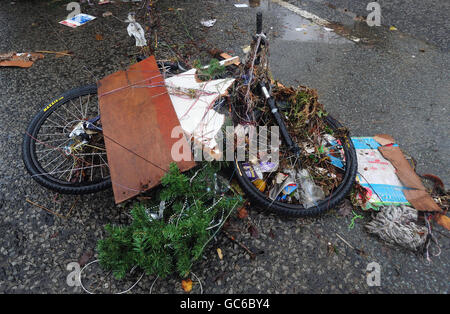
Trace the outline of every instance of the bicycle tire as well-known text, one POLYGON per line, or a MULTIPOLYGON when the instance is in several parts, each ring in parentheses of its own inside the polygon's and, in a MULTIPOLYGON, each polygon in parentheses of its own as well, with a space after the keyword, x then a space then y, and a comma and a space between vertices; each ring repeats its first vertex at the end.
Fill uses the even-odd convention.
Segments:
MULTIPOLYGON (((344 177, 339 186, 337 186, 331 194, 322 200, 315 206, 306 208, 301 205, 295 205, 272 200, 268 198, 261 192, 256 187, 247 176, 242 166, 243 162, 235 160, 234 165, 238 181, 244 192, 256 207, 263 209, 268 209, 277 214, 285 216, 304 217, 319 215, 335 207, 341 202, 350 191, 355 180, 357 169, 357 161, 356 152, 352 142, 347 135, 346 141, 347 145, 343 145, 346 162, 346 167, 344 177)), ((339 122, 330 116, 326 116, 326 120, 332 129, 336 129, 342 126, 339 122)))
POLYGON ((86 194, 98 192, 107 189, 111 187, 111 183, 110 176, 101 180, 93 182, 64 182, 56 179, 44 171, 42 166, 37 159, 36 150, 36 136, 45 120, 56 110, 67 103, 71 100, 76 99, 82 96, 97 94, 97 84, 92 84, 76 88, 68 91, 45 105, 36 115, 30 123, 23 138, 22 151, 22 158, 26 169, 31 175, 34 180, 41 185, 56 192, 64 194, 86 194))

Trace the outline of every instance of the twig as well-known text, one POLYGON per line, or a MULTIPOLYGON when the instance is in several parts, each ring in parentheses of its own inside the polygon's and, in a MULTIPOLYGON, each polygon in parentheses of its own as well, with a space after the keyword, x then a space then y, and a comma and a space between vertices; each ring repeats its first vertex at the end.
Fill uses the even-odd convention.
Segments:
POLYGON ((236 243, 246 251, 250 256, 253 260, 256 256, 256 254, 249 249, 249 248, 239 241, 233 236, 225 230, 222 230, 229 239, 236 243))
POLYGON ((336 236, 340 239, 351 248, 354 250, 356 249, 351 245, 342 237, 338 234, 336 232, 336 236))
POLYGON ((71 207, 67 215, 62 215, 51 210, 28 199, 26 199, 27 202, 48 212, 59 217, 64 219, 68 219, 79 198, 79 196, 74 202, 71 207))
POLYGON ((28 199, 26 199, 27 202, 46 211, 55 215, 61 218, 66 219, 66 217, 51 210, 46 208, 46 207, 40 205, 33 202, 28 199))
POLYGON ((74 54, 72 53, 61 52, 51 51, 47 51, 43 50, 45 51, 36 51, 34 52, 41 53, 56 54, 60 55, 71 56, 74 54))

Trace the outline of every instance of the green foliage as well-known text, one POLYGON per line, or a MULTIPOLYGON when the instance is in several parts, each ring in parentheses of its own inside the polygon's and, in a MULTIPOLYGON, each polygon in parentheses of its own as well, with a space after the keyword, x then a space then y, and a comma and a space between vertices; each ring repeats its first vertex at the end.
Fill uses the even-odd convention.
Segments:
POLYGON ((221 75, 225 72, 225 66, 220 65, 220 62, 216 59, 212 58, 210 61, 208 68, 204 69, 200 62, 201 61, 196 60, 194 61, 193 66, 198 69, 197 74, 198 72, 198 78, 202 81, 212 80, 221 75))
POLYGON ((149 214, 153 213, 142 204, 136 204, 131 212, 132 222, 129 226, 116 226, 106 225, 105 230, 109 233, 107 237, 98 241, 97 249, 101 266, 107 270, 111 270, 118 279, 123 278, 134 266, 138 266, 149 275, 155 274, 164 277, 172 273, 176 272, 183 277, 189 273, 193 263, 200 257, 214 229, 207 230, 213 220, 219 222, 220 217, 225 217, 242 199, 238 196, 221 195, 215 188, 217 184, 217 172, 220 166, 208 163, 198 172, 191 171, 192 181, 186 175, 181 173, 174 162, 170 167, 169 171, 162 179, 162 188, 156 201, 153 205, 159 209, 160 201, 164 201, 168 204, 164 211, 164 217, 160 219, 155 219, 149 214), (213 198, 215 202, 213 207, 213 198))

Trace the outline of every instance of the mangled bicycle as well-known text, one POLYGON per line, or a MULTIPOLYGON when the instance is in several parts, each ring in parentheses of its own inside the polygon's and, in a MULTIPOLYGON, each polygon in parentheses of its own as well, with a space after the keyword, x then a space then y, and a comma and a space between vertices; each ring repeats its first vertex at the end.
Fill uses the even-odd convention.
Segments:
MULTIPOLYGON (((235 80, 228 98, 220 100, 222 107, 225 100, 230 110, 230 118, 236 128, 244 131, 242 137, 237 137, 238 147, 244 146, 244 158, 237 158, 238 152, 235 153, 234 167, 238 182, 247 196, 255 206, 273 211, 279 214, 295 216, 308 216, 320 214, 334 207, 349 193, 354 182, 357 168, 356 153, 347 131, 340 123, 327 114, 319 102, 315 91, 304 86, 286 87, 273 79, 270 73, 268 56, 269 42, 262 30, 262 15, 258 13, 256 32, 246 59, 233 73, 235 80), (271 146, 264 152, 252 153, 249 147, 252 140, 248 130, 256 126, 263 126, 270 130, 276 125, 281 141, 276 147, 271 146), (276 161, 271 159, 275 153, 278 157, 276 161)), ((23 146, 23 158, 26 169, 38 183, 56 192, 68 194, 84 194, 97 192, 111 187, 111 180, 101 122, 96 83, 71 90, 56 98, 44 106, 32 120, 24 135, 23 146)), ((161 69, 173 76, 186 70, 178 63, 161 63, 161 69)), ((266 136, 271 137, 271 130, 266 136)))

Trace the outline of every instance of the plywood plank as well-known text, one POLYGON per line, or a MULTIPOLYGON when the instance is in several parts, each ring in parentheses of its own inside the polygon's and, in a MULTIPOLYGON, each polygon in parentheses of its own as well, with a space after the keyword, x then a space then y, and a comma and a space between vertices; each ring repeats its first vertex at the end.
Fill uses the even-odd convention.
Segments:
MULTIPOLYGON (((157 66, 155 58, 153 56, 131 66, 127 71, 119 71, 108 76, 98 82, 98 90, 101 119, 116 204, 125 201, 159 184, 161 179, 168 169, 172 161, 171 150, 172 145, 181 139, 171 137, 172 129, 180 124, 173 107, 162 77, 157 66)), ((177 163, 182 172, 196 166, 191 155, 190 161, 181 161, 177 163)))

